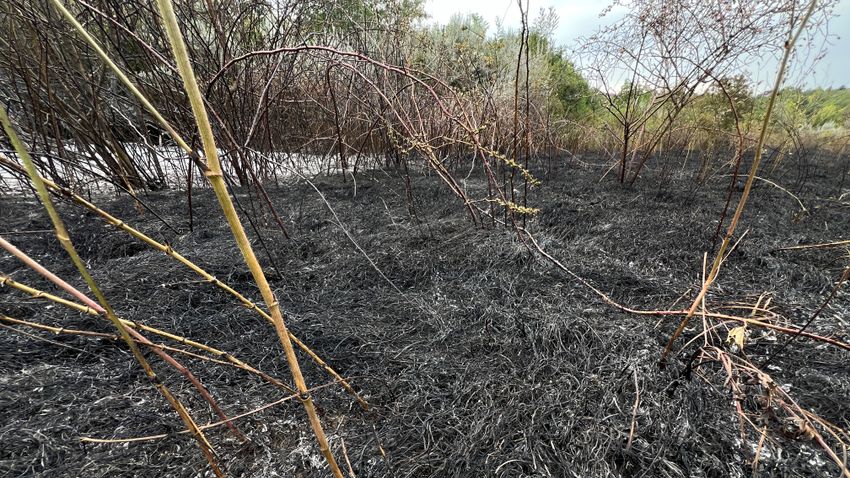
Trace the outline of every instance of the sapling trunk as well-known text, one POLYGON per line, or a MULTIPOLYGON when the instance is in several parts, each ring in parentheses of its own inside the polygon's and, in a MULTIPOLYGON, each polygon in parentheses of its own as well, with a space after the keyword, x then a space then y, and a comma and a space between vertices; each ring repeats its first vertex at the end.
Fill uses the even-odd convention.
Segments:
POLYGON ((0 246, 5 250, 17 258, 30 268, 47 278, 52 282, 76 298, 84 302, 89 301, 88 297, 62 279, 51 272, 35 261, 1 236, 0 237, 0 246))

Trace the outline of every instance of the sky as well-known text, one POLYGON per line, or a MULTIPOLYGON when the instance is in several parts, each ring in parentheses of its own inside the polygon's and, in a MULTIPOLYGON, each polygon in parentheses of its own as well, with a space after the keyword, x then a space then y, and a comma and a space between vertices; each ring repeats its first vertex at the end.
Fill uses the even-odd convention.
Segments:
MULTIPOLYGON (((828 42, 825 55, 816 65, 814 70, 794 75, 794 71, 789 81, 807 88, 850 86, 850 0, 840 0, 835 9, 836 16, 830 20, 828 42)), ((600 14, 610 2, 606 0, 530 0, 529 19, 534 20, 541 8, 553 7, 560 18, 559 26, 554 34, 554 42, 568 49, 574 47, 578 38, 591 35, 600 27, 613 21, 616 17, 616 11, 600 19, 600 14)), ((485 19, 493 31, 497 22, 508 28, 520 28, 520 12, 515 0, 426 0, 425 9, 432 23, 446 24, 453 14, 477 13, 485 19)), ((746 73, 755 83, 754 91, 766 90, 774 77, 778 61, 772 57, 752 64, 746 73)))

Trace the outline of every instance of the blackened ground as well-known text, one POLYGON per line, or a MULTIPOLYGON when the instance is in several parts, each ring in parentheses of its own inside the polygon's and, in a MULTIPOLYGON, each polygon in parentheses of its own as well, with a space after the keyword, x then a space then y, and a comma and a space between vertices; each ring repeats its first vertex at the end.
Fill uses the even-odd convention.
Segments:
MULTIPOLYGON (((412 179, 415 219, 410 214, 403 181, 395 172, 358 175, 356 184, 333 177, 316 182, 356 242, 402 294, 393 289, 345 235, 316 193, 303 181, 271 189, 270 194, 294 239, 285 241, 268 216, 257 219, 281 277, 272 279, 292 330, 353 383, 375 407, 366 415, 335 385, 314 393, 337 456, 343 464, 342 441, 357 476, 750 476, 754 435, 742 444, 729 390, 723 388, 723 370, 707 363, 691 381, 680 378, 688 349, 661 370, 658 357, 676 322, 623 314, 528 250, 509 230, 472 228, 460 204, 436 178, 418 175, 412 179), (635 378, 641 395, 632 445, 626 448, 636 394, 635 378)), ((209 474, 194 442, 184 434, 152 442, 92 445, 79 442, 80 437, 120 438, 178 431, 180 422, 142 375, 125 347, 112 341, 53 335, 15 326, 50 343, 4 327, 0 331, 0 476, 197 476, 209 474)), ((690 172, 651 170, 631 189, 600 178, 605 168, 574 159, 549 174, 538 170, 543 186, 533 189, 530 203, 542 210, 529 224, 544 249, 624 305, 662 310, 699 283, 704 252, 708 250, 730 178, 718 174, 700 186, 690 172)), ((708 303, 753 302, 765 292, 793 323, 801 324, 827 294, 848 261, 841 249, 777 252, 779 246, 847 239, 850 211, 841 173, 847 162, 812 156, 807 163, 789 158, 770 179, 798 194, 809 214, 788 193, 759 180, 738 232, 749 230, 724 267, 708 303)), ((147 248, 74 205, 60 207, 79 250, 121 315, 220 347, 272 375, 289 378, 281 348, 270 326, 163 254, 147 248)), ((156 193, 145 199, 182 234, 176 236, 150 213, 140 214, 127 198, 99 198, 102 207, 173 247, 249 297, 259 298, 209 190, 194 195, 194 232, 187 231, 185 192, 156 193)), ((243 445, 221 428, 208 432, 230 476, 328 476, 299 404, 289 402, 237 422, 251 442, 243 445)), ((839 426, 850 427, 848 353, 800 339, 775 359, 769 371, 799 402, 839 426)), ((0 231, 42 263, 79 286, 76 273, 50 232, 46 215, 30 198, 0 198, 0 231)), ((282 393, 237 370, 181 357, 232 416, 283 397, 282 393)), ((835 475, 836 469, 814 443, 774 436, 761 456, 761 472, 784 476, 835 475)), ((0 292, 0 311, 13 317, 72 328, 109 331, 105 324, 6 288, 0 292)), ((847 295, 838 295, 811 330, 849 340, 847 295)), ((180 377, 157 361, 157 369, 202 422, 216 419, 180 377)), ((756 331, 745 351, 757 361, 775 352, 785 338, 756 331)), ((1 257, 0 270, 19 280, 55 290, 8 256, 1 257)), ((300 355, 309 385, 326 384, 330 378, 300 355)), ((486 184, 474 176, 466 185, 480 195, 486 184)), ((245 191, 238 196, 246 209, 253 207, 245 191)), ((258 254, 269 267, 269 258, 255 239, 258 254)))

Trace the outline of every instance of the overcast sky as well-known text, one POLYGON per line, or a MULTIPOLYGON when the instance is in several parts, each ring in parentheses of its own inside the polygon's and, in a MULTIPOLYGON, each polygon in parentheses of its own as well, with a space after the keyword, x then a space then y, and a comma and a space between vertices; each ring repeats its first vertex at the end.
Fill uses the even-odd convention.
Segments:
MULTIPOLYGON (((802 82, 805 87, 831 87, 850 86, 850 0, 840 0, 835 10, 837 16, 831 20, 829 28, 831 35, 826 55, 818 64, 813 72, 803 75, 797 74, 797 83, 802 82)), ((554 36, 557 43, 568 48, 574 47, 576 38, 593 34, 600 26, 612 21, 616 17, 616 12, 604 18, 599 17, 600 12, 611 2, 607 0, 530 0, 530 19, 534 19, 541 8, 554 7, 561 20, 554 36)), ((425 9, 433 22, 444 24, 455 14, 478 13, 488 22, 492 31, 499 20, 507 28, 518 28, 520 24, 520 15, 516 0, 426 0, 425 9)), ((755 90, 764 90, 775 74, 777 61, 769 58, 751 66, 751 71, 746 72, 757 84, 755 90)))

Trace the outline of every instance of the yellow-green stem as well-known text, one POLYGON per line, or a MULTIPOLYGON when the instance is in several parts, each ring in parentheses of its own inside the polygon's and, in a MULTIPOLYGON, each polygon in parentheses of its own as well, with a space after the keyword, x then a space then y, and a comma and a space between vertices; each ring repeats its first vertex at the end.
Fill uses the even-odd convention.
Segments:
POLYGON ((214 137, 207 113, 191 64, 189 56, 173 7, 171 0, 157 0, 162 19, 193 111, 203 145, 208 168, 205 173, 211 184, 236 241, 268 308, 280 341, 281 341, 292 376, 320 448, 334 476, 342 478, 342 473, 333 456, 307 386, 305 382, 277 300, 256 257, 228 193, 222 172, 214 137))
MULTIPOLYGON (((149 112, 166 130, 179 147, 189 154, 190 158, 197 159, 197 154, 117 65, 108 55, 99 44, 64 6, 60 0, 51 0, 56 7, 66 19, 80 34, 83 38, 96 52, 104 62, 149 112)), ((325 362, 302 342, 290 333, 291 339, 321 367, 334 377, 344 388, 356 398, 363 409, 368 411, 369 405, 348 383, 325 362)), ((272 317, 235 291, 216 279, 212 278, 213 283, 232 294, 263 317, 274 325, 272 317)), ((183 259, 179 254, 166 252, 171 248, 159 248, 202 275, 207 274, 201 269, 190 262, 183 259)), ((149 241, 140 236, 136 237, 154 246, 155 241, 149 241)), ((90 203, 77 201, 89 208, 90 203)), ((121 221, 116 220, 115 226, 120 227, 121 221)), ((202 165, 205 171, 209 171, 206 166, 202 165)))
MULTIPOLYGON (((64 6, 60 0, 51 0, 57 9, 76 30, 120 80, 148 111, 166 130, 179 147, 185 151, 191 159, 199 159, 197 154, 136 86, 109 56, 99 44, 64 6)), ((368 411, 369 405, 345 380, 317 355, 302 342, 290 333, 291 339, 321 367, 329 373, 350 393, 356 398, 363 409, 368 411)), ((231 293, 274 325, 272 317, 257 307, 251 302, 213 277, 213 282, 218 286, 231 293)), ((207 273, 188 261, 181 260, 181 256, 169 254, 202 275, 207 273)), ((209 174, 209 168, 198 161, 200 166, 209 174)), ((150 242, 139 236, 136 237, 152 245, 155 241, 150 242)), ((204 113, 204 120, 209 128, 209 121, 204 113)), ((218 163, 217 153, 213 159, 218 163)), ((210 182, 215 186, 211 177, 210 182)), ((216 190, 217 197, 220 190, 216 190)))
MULTIPOLYGON (((120 322, 126 327, 147 332, 202 351, 223 359, 230 365, 256 375, 288 393, 296 393, 293 389, 280 381, 242 361, 231 354, 221 350, 163 330, 143 324, 124 319, 119 317, 120 322)), ((88 315, 99 316, 99 312, 91 307, 68 300, 16 281, 10 277, 0 274, 0 286, 7 286, 31 295, 33 298, 47 300, 88 315)), ((157 345, 145 343, 146 346, 157 345)), ((137 343, 137 339, 132 339, 137 343)))
POLYGON ((695 313, 717 276, 725 254, 739 222, 745 207, 761 161, 769 123, 778 93, 781 86, 789 59, 796 43, 806 26, 817 4, 817 0, 812 0, 807 9, 794 35, 785 43, 785 49, 769 99, 757 143, 756 152, 740 199, 723 241, 714 259, 711 270, 700 291, 689 309, 688 313, 680 323, 668 342, 662 355, 663 361, 671 351, 674 343, 688 324, 690 319, 695 313))
MULTIPOLYGON (((165 254, 179 262, 220 289, 231 295, 238 300, 247 308, 253 311, 269 323, 273 325, 272 317, 252 301, 170 247, 155 240, 105 211, 79 195, 48 180, 43 178, 43 182, 48 188, 68 197, 77 203, 100 216, 108 223, 165 254)), ((349 393, 355 398, 364 410, 369 410, 369 403, 359 395, 347 381, 302 341, 289 330, 290 339, 318 365, 329 374, 349 393)), ((0 163, 15 169, 19 168, 19 166, 0 155, 0 163)))
POLYGON ((224 476, 219 467, 212 447, 203 433, 198 427, 188 412, 182 404, 159 379, 139 349, 126 328, 117 317, 104 295, 91 275, 74 247, 63 221, 55 209, 49 194, 27 150, 18 136, 13 127, 4 107, 0 104, 0 122, 14 149, 22 161, 32 183, 53 224, 58 240, 65 250, 103 309, 106 317, 114 326, 127 345, 149 379, 163 396, 172 406, 190 430, 193 430, 196 439, 209 464, 217 476, 224 476))
POLYGON ((188 152, 193 151, 190 147, 171 125, 117 65, 112 60, 99 43, 88 32, 73 15, 63 4, 61 0, 50 0, 63 17, 73 26, 101 59, 113 72, 125 86, 142 104, 148 111, 167 131, 178 144, 178 146, 188 152))

